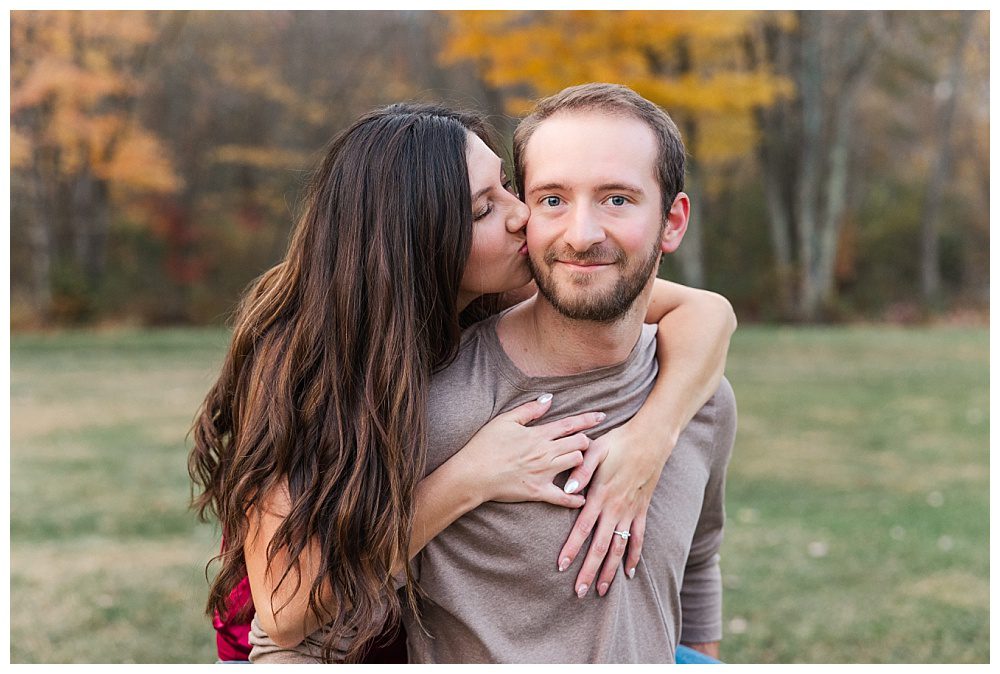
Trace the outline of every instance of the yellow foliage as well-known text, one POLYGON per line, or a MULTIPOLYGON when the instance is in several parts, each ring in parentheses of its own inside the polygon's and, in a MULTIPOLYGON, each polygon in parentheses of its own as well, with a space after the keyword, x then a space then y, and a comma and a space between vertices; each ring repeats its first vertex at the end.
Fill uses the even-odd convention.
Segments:
POLYGON ((761 28, 769 24, 785 28, 795 19, 785 12, 731 11, 449 11, 449 33, 439 58, 445 65, 471 60, 490 87, 512 90, 507 100, 507 113, 524 115, 531 103, 521 94, 525 86, 539 96, 552 94, 567 86, 592 81, 616 82, 629 86, 678 117, 700 120, 712 133, 699 133, 693 151, 702 162, 724 161, 749 150, 755 141, 754 113, 792 92, 792 82, 753 63, 751 46, 760 40, 761 28))

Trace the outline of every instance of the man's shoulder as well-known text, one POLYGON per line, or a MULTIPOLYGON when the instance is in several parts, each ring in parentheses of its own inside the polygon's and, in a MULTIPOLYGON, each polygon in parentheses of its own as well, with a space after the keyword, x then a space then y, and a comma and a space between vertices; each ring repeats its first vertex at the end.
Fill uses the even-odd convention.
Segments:
POLYGON ((709 401, 716 409, 716 414, 732 414, 735 418, 737 404, 735 394, 731 384, 726 377, 722 377, 720 384, 717 390, 709 401))
POLYGON ((735 393, 728 379, 723 377, 717 390, 706 405, 711 415, 711 422, 714 428, 715 441, 713 445, 714 453, 723 460, 727 462, 732 450, 734 442, 737 423, 737 405, 735 393))
POLYGON ((728 380, 723 378, 717 390, 696 414, 681 436, 684 441, 691 444, 713 465, 724 464, 730 455, 735 437, 736 423, 736 401, 733 389, 728 380))
POLYGON ((495 331, 495 317, 490 317, 465 328, 462 333, 455 357, 449 361, 446 365, 433 373, 432 382, 444 381, 473 367, 476 362, 489 358, 489 339, 490 331, 495 331))

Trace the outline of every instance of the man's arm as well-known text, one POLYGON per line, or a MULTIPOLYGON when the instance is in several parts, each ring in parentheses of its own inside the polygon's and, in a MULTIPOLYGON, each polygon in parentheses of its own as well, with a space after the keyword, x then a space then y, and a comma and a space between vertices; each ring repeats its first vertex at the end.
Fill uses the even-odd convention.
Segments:
POLYGON ((713 441, 707 458, 710 472, 681 587, 682 632, 680 643, 717 659, 719 655, 719 642, 722 636, 722 583, 719 565, 719 552, 723 538, 723 529, 725 520, 724 497, 726 472, 734 441, 736 426, 736 405, 731 387, 724 380, 711 404, 713 431, 713 441))
POLYGON ((689 642, 682 642, 682 644, 719 661, 720 657, 720 641, 714 641, 712 642, 703 642, 699 643, 689 642))

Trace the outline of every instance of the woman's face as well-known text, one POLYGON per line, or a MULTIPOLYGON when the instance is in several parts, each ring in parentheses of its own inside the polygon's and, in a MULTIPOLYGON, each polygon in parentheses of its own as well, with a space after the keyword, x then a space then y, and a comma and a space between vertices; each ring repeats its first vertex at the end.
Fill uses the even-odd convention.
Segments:
POLYGON ((476 134, 469 132, 467 144, 467 156, 473 211, 473 237, 470 255, 460 284, 459 309, 483 294, 504 292, 525 286, 531 278, 527 263, 527 249, 524 229, 529 215, 528 207, 512 193, 500 159, 476 134))

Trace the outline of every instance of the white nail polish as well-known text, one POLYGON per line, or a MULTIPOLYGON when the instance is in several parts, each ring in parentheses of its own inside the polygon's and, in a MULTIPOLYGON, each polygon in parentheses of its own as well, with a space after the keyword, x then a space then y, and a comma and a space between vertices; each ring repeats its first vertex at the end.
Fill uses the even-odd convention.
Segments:
POLYGON ((578 587, 577 592, 578 599, 579 598, 583 598, 587 592, 588 586, 584 584, 582 584, 578 587))
POLYGON ((541 395, 536 399, 538 403, 545 404, 552 400, 553 396, 549 393, 545 393, 541 395))
POLYGON ((565 571, 566 568, 568 568, 570 562, 568 557, 564 557, 560 562, 558 568, 559 572, 565 571))
POLYGON ((603 597, 606 593, 608 589, 608 584, 606 583, 602 583, 599 588, 599 594, 603 597))
POLYGON ((576 479, 571 479, 565 484, 564 488, 564 492, 568 494, 572 494, 579 487, 579 483, 576 479))
POLYGON ((634 578, 635 573, 636 569, 634 567, 628 570, 628 576, 630 579, 634 578))

